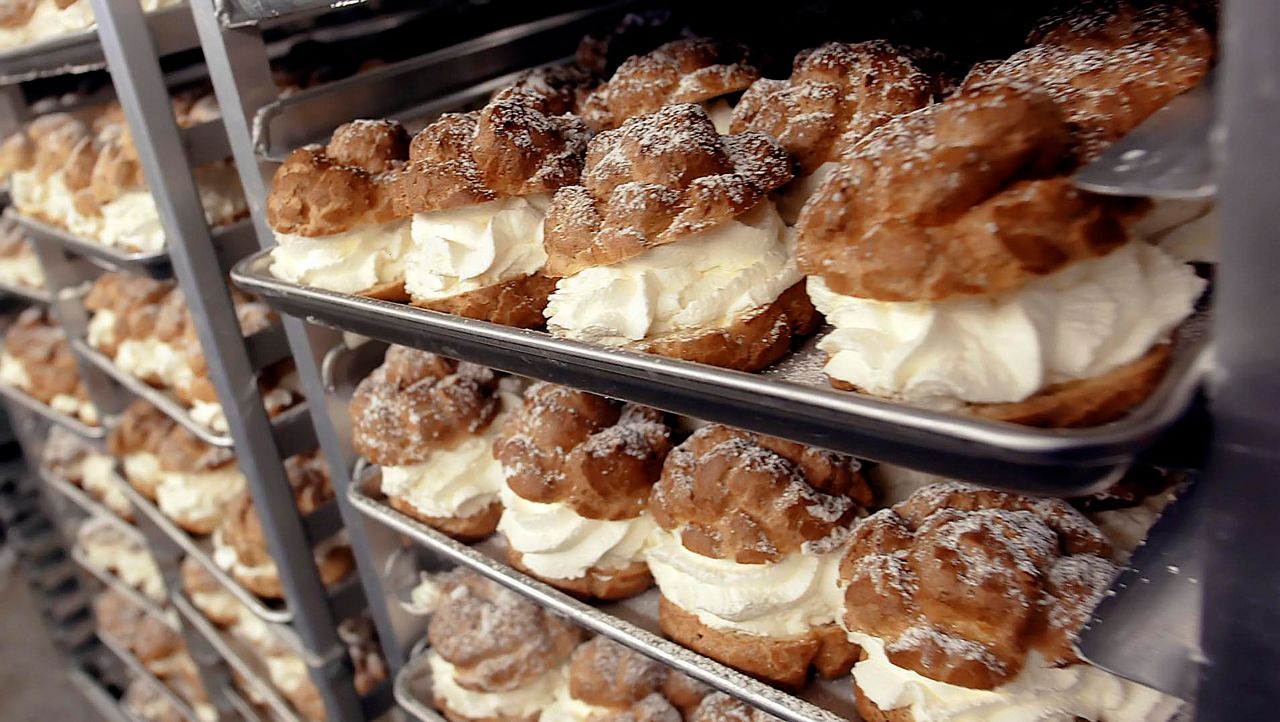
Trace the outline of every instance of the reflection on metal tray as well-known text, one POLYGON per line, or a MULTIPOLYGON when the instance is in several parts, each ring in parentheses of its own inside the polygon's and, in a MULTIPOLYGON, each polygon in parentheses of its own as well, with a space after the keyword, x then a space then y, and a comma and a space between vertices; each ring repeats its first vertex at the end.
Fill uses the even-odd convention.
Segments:
MULTIPOLYGON (((193 418, 189 409, 170 391, 155 388, 138 378, 118 368, 112 360, 80 339, 73 339, 69 342, 75 352, 101 370, 136 396, 149 402, 206 443, 220 447, 231 447, 235 444, 230 434, 213 431, 193 418)), ((278 438, 308 437, 311 431, 307 405, 303 402, 279 413, 272 421, 278 438)), ((297 443, 283 443, 282 447, 296 448, 297 443)))
POLYGON ((77 565, 97 579, 109 588, 129 599, 134 605, 142 609, 149 615, 163 622, 171 628, 177 629, 177 621, 170 612, 163 607, 156 601, 137 589, 129 585, 113 573, 89 561, 84 551, 79 544, 74 544, 71 549, 70 555, 77 565))
POLYGON ((130 672, 134 675, 143 679, 150 684, 189 722, 200 722, 199 717, 188 702, 161 681, 143 665, 141 661, 120 641, 99 629, 98 636, 104 645, 123 662, 130 672))
POLYGON ((303 722, 302 717, 296 713, 275 687, 267 681, 269 678, 265 666, 253 651, 226 632, 219 629, 200 613, 184 595, 175 591, 172 595, 171 601, 180 614, 218 653, 234 671, 238 673, 257 696, 266 701, 267 707, 278 722, 303 722))
MULTIPOLYGON (((77 236, 66 230, 21 214, 14 207, 5 210, 5 216, 17 222, 29 238, 36 242, 49 243, 75 254, 87 257, 97 263, 111 269, 159 278, 167 278, 173 275, 167 250, 152 252, 130 252, 77 236)), ((250 220, 242 220, 215 228, 212 235, 218 247, 220 259, 226 269, 257 246, 250 220)))
POLYGON ((0 294, 6 294, 17 297, 32 303, 43 305, 49 305, 51 302, 51 297, 47 289, 41 288, 33 288, 26 286, 16 284, 12 284, 0 281, 0 294))
POLYGON ((489 33, 466 42, 297 93, 263 106, 254 117, 254 146, 259 155, 278 162, 300 145, 325 140, 335 127, 354 118, 394 118, 402 120, 435 116, 447 111, 461 110, 476 99, 483 101, 494 90, 510 82, 510 75, 531 67, 572 56, 582 37, 632 2, 616 2, 597 8, 570 12, 489 33))
POLYGON ((632 599, 592 606, 511 569, 505 562, 505 547, 498 536, 473 546, 464 545, 395 510, 383 500, 377 490, 379 479, 376 466, 352 474, 356 480, 348 487, 348 498, 362 513, 400 533, 456 564, 467 566, 560 614, 586 629, 605 636, 790 722, 832 722, 856 718, 852 687, 847 679, 826 683, 810 683, 797 697, 742 674, 662 637, 657 618, 658 594, 654 589, 632 599))
POLYGON ((6 384, 0 384, 0 396, 49 422, 62 427, 86 439, 97 440, 105 438, 106 430, 102 425, 90 426, 75 418, 57 411, 21 390, 6 384))
POLYGON ((518 329, 384 301, 346 295, 286 282, 269 274, 270 250, 263 250, 239 263, 231 273, 234 281, 285 313, 394 343, 404 344, 520 374, 661 408, 674 413, 725 423, 936 474, 1021 491, 1069 496, 1087 494, 1111 482, 1142 450, 1150 446, 1183 415, 1195 397, 1209 360, 1205 315, 1199 313, 1178 333, 1173 361, 1154 395, 1120 420, 1100 427, 1077 429, 1041 429, 916 408, 830 388, 821 374, 821 355, 813 338, 770 370, 752 374, 557 338, 543 332, 518 329))
POLYGON ((41 466, 38 471, 39 475, 45 484, 91 516, 103 519, 125 533, 132 535, 141 540, 144 538, 140 530, 124 519, 118 516, 101 502, 91 496, 84 490, 46 467, 41 466))
MULTIPOLYGON (((91 28, 0 52, 0 84, 11 84, 43 77, 100 70, 107 65, 98 38, 96 28, 91 28)), ((199 42, 190 8, 184 3, 147 14, 147 21, 158 55, 164 55, 198 47, 199 42)))

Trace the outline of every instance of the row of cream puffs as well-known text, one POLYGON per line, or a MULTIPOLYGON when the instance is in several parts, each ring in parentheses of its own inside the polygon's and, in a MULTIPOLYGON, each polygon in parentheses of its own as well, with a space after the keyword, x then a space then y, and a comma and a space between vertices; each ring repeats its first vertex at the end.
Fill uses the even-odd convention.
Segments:
POLYGON ((0 384, 19 390, 58 413, 90 426, 100 426, 101 420, 98 410, 89 398, 87 389, 79 375, 79 369, 63 330, 44 309, 32 307, 22 310, 14 323, 5 331, 3 347, 0 351, 0 384))

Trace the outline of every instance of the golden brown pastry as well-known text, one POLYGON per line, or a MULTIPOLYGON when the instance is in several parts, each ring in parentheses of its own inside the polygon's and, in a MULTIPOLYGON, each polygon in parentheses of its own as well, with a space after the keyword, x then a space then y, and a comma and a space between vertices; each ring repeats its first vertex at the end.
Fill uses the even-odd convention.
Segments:
POLYGON ((55 411, 90 426, 100 426, 99 412, 89 399, 87 390, 79 376, 79 369, 63 331, 43 309, 32 307, 23 310, 4 334, 3 349, 0 353, 0 383, 21 391, 55 411))
POLYGON ((440 604, 427 631, 431 649, 427 653, 432 680, 434 705, 452 722, 498 721, 503 722, 536 722, 542 709, 553 700, 557 689, 564 684, 569 657, 583 637, 579 629, 505 588, 470 571, 457 570, 444 578, 440 604))
POLYGON ((967 87, 943 102, 894 119, 874 131, 848 153, 807 204, 797 226, 799 267, 809 275, 808 294, 835 329, 818 346, 830 356, 825 371, 836 386, 935 408, 960 410, 990 418, 1046 426, 1102 424, 1122 414, 1153 391, 1166 366, 1169 336, 1191 312, 1204 285, 1192 271, 1152 246, 1130 240, 1126 227, 1131 202, 1093 196, 1075 189, 1062 170, 1070 164, 1070 131, 1052 97, 1025 84, 1002 82, 967 87))
POLYGON ((135 518, 132 505, 121 490, 115 472, 116 457, 101 452, 78 435, 61 427, 51 427, 42 452, 41 462, 45 468, 69 482, 80 487, 109 511, 125 521, 133 523, 135 518))
POLYGON ((858 653, 835 624, 841 604, 836 570, 850 533, 872 498, 854 458, 762 435, 712 425, 701 428, 668 456, 660 481, 653 488, 648 507, 659 528, 647 559, 661 592, 660 621, 664 634, 699 652, 748 673, 788 687, 803 684, 811 665, 827 678, 846 673, 858 653))
POLYGON ((500 493, 504 510, 497 529, 507 538, 509 562, 515 567, 574 595, 604 599, 619 599, 638 594, 653 584, 644 557, 654 526, 645 508, 651 487, 657 481, 671 444, 671 428, 659 410, 623 403, 552 384, 535 383, 525 391, 523 407, 508 420, 494 442, 494 455, 501 463, 507 480, 500 493))
POLYGON ((543 720, 559 722, 587 722, 591 720, 674 722, 681 720, 680 711, 662 695, 668 679, 674 672, 660 663, 603 637, 596 637, 578 646, 570 660, 567 684, 561 688, 554 701, 543 710, 543 720))
POLYGON ((1062 500, 1029 497, 956 483, 927 486, 907 500, 871 516, 858 527, 841 567, 845 599, 844 621, 850 640, 863 648, 863 656, 853 670, 860 712, 865 719, 950 719, 961 713, 973 719, 1002 716, 1166 721, 1181 703, 1081 662, 1074 649, 1075 635, 1109 586, 1116 571, 1107 541, 1095 526, 1062 500))
POLYGON ((196 609, 217 626, 227 628, 236 625, 248 610, 224 587, 193 556, 184 557, 181 567, 181 575, 183 591, 196 609))
POLYGON ((130 404, 110 431, 107 440, 107 450, 120 460, 125 479, 147 499, 155 501, 156 491, 162 480, 162 475, 159 454, 163 441, 176 426, 176 422, 146 401, 139 399, 130 404))
POLYGON ((390 504, 407 515, 462 540, 477 540, 489 536, 496 528, 503 508, 498 493, 505 482, 501 467, 493 457, 493 443, 506 416, 519 407, 519 397, 490 369, 405 347, 390 346, 383 364, 357 386, 351 405, 355 451, 381 467, 381 487, 390 504))
POLYGON ((161 440, 155 453, 159 468, 159 482, 155 489, 155 501, 160 510, 185 530, 196 535, 207 535, 213 533, 227 511, 227 505, 245 489, 247 481, 238 467, 234 450, 210 445, 202 441, 182 426, 174 425, 161 440))
POLYGON ((543 221, 551 193, 564 186, 578 182, 589 132, 580 118, 564 113, 564 100, 553 93, 535 93, 518 87, 500 92, 483 109, 465 114, 448 113, 416 135, 409 147, 410 163, 396 174, 394 206, 397 215, 411 216, 411 244, 404 257, 405 284, 414 305, 502 324, 538 328, 543 324, 542 312, 553 284, 541 271, 547 255, 543 248, 543 221))
POLYGON ((557 191, 546 222, 547 273, 560 278, 546 310, 549 329, 557 335, 746 370, 762 368, 786 353, 793 336, 810 332, 816 321, 795 267, 792 239, 767 194, 791 179, 790 161, 785 150, 772 138, 756 131, 721 137, 702 108, 689 104, 668 106, 651 115, 634 118, 616 130, 602 133, 590 142, 582 184, 557 191))
POLYGON ((409 220, 392 209, 392 176, 408 159, 408 135, 396 121, 356 120, 338 127, 327 146, 311 145, 295 150, 276 171, 268 201, 268 221, 275 232, 278 247, 273 250, 271 272, 286 280, 335 291, 391 300, 408 300, 404 288, 404 259, 409 243, 409 220))
POLYGON ((775 722, 778 718, 752 707, 722 692, 713 692, 704 698, 690 716, 686 718, 690 722, 775 722))
POLYGON ((653 113, 668 105, 691 103, 703 104, 721 132, 728 132, 728 122, 732 109, 727 98, 744 90, 760 77, 759 72, 749 61, 747 49, 741 45, 704 38, 685 38, 667 43, 646 54, 633 56, 622 63, 610 79, 587 97, 582 108, 583 117, 596 131, 619 128, 628 119, 653 113))
MULTIPOLYGON (((214 558, 216 563, 246 588, 260 597, 282 599, 283 592, 277 566, 268 549, 259 517, 246 489, 231 500, 213 537, 214 558)), ((323 458, 314 452, 286 458, 284 465, 298 512, 305 517, 333 500, 333 491, 323 458)), ((318 543, 313 550, 314 561, 324 584, 329 586, 339 581, 351 571, 354 563, 350 548, 341 534, 318 543)))

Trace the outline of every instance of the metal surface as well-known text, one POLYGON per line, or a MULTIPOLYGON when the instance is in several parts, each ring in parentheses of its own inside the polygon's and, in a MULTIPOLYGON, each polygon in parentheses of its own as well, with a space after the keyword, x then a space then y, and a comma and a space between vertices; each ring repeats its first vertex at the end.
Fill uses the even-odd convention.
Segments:
POLYGON ((572 55, 583 36, 631 2, 614 2, 598 8, 571 12, 499 30, 462 43, 295 94, 264 106, 254 116, 254 146, 259 155, 278 162, 300 145, 325 140, 336 126, 356 118, 395 118, 403 120, 459 108, 457 102, 441 102, 456 93, 475 94, 475 86, 490 80, 572 55))
POLYGON ((468 567, 586 628, 620 643, 789 722, 830 722, 856 718, 851 684, 808 684, 798 697, 751 678, 662 637, 657 618, 657 590, 652 590, 632 599, 596 606, 589 605, 512 569, 505 563, 505 549, 497 536, 474 546, 464 545, 397 511, 380 499, 376 490, 377 479, 376 468, 348 488, 348 496, 354 506, 366 515, 404 535, 452 563, 468 567))
MULTIPOLYGON (((296 14, 314 12, 347 7, 362 4, 365 0, 229 0, 230 5, 234 6, 236 17, 235 22, 267 19, 296 14)), ((219 0, 219 2, 227 2, 228 0, 219 0)))
POLYGON ((234 281, 285 312, 398 344, 408 345, 524 375, 661 408, 671 412, 726 423, 880 461, 1010 489, 1067 496, 1084 495, 1108 484, 1144 448, 1154 443, 1190 406, 1207 366, 1208 344, 1199 327, 1204 318, 1193 319, 1178 335, 1173 362, 1155 393, 1121 420, 1100 427, 1080 429, 1041 429, 919 409, 830 388, 821 374, 821 356, 814 339, 767 372, 752 374, 557 338, 542 332, 517 329, 394 303, 330 292, 281 281, 270 275, 268 250, 241 261, 231 274, 234 281))
POLYGON ((6 294, 11 295, 32 303, 42 305, 48 305, 51 301, 51 297, 47 289, 43 288, 38 289, 16 284, 11 284, 0 281, 0 294, 6 294))
POLYGON ((42 466, 38 471, 40 478, 47 487, 57 492, 64 498, 93 517, 103 519, 125 533, 133 535, 141 541, 145 541, 143 534, 139 529, 117 515, 101 502, 91 496, 81 488, 47 468, 42 466))
POLYGON ((98 637, 105 646, 118 657, 133 674, 145 680, 156 688, 161 694, 178 712, 181 716, 190 722, 201 722, 198 716, 188 702, 162 682, 143 665, 122 642, 99 630, 98 637))
POLYGON ((0 384, 0 395, 10 402, 34 414, 51 423, 55 424, 75 433, 85 439, 98 440, 105 438, 107 430, 102 425, 96 426, 89 426, 77 419, 56 411, 23 391, 6 384, 0 384))
POLYGON ((224 696, 232 710, 245 722, 267 722, 241 694, 234 688, 228 687, 224 692, 224 696))
POLYGON ((1193 516, 1201 507, 1196 496, 1206 484, 1191 483, 1166 510, 1112 587, 1113 592, 1096 607, 1079 640, 1080 651, 1090 663, 1130 680, 1186 700, 1194 700, 1202 656, 1199 641, 1204 556, 1194 534, 1186 533, 1196 525, 1193 516))
POLYGON ((232 669, 238 672, 255 694, 266 701, 269 709, 279 722, 305 722, 268 680, 266 669, 247 646, 215 626, 201 614, 183 594, 174 591, 171 601, 174 607, 188 625, 202 635, 210 646, 214 648, 232 669))
POLYGON ((149 33, 139 8, 129 3, 93 0, 103 46, 123 110, 138 147, 139 160, 148 186, 152 191, 167 238, 174 272, 186 296, 217 395, 225 410, 239 466, 245 474, 271 557, 280 561, 278 572, 296 634, 304 649, 323 664, 309 670, 331 719, 357 720, 364 714, 353 684, 351 665, 338 633, 331 599, 314 564, 291 564, 286 561, 311 557, 312 542, 295 506, 293 494, 282 464, 282 450, 277 443, 256 382, 251 356, 242 341, 236 314, 224 279, 208 271, 220 264, 185 155, 157 57, 156 39, 149 33))
MULTIPOLYGON (((0 84, 16 83, 43 77, 100 70, 107 65, 96 29, 89 29, 0 52, 0 84)), ((159 10, 147 16, 147 22, 155 37, 161 38, 156 50, 162 55, 198 47, 198 41, 187 5, 183 4, 159 10)))
MULTIPOLYGON (((77 236, 66 230, 23 215, 11 207, 5 210, 5 216, 19 224, 27 236, 35 242, 52 244, 71 252, 92 259, 97 263, 111 269, 159 278, 168 278, 172 276, 172 271, 169 251, 165 250, 151 253, 139 252, 130 252, 77 236)), ((239 221, 215 229, 212 234, 219 251, 217 266, 228 269, 254 247, 252 230, 248 221, 239 221)))
POLYGON ((1112 195, 1149 197, 1160 199, 1203 199, 1213 197, 1217 191, 1215 151, 1215 71, 1211 70, 1201 83, 1187 93, 1175 98, 1123 138, 1110 146, 1095 160, 1077 173, 1073 180, 1078 187, 1094 192, 1112 195))
POLYGON ((397 704, 410 715, 420 722, 446 722, 445 718, 425 701, 431 698, 431 685, 430 670, 426 662, 426 648, 415 650, 408 664, 396 675, 394 683, 394 694, 397 704))
POLYGON ((78 544, 72 546, 70 555, 77 565, 104 585, 127 598, 136 606, 142 609, 149 615, 164 623, 171 628, 177 629, 177 620, 156 601, 137 589, 129 585, 114 574, 107 570, 90 562, 78 544))
POLYGON ((87 674, 79 669, 73 668, 68 670, 67 674, 72 684, 90 703, 106 722, 133 722, 134 718, 123 707, 120 701, 112 696, 87 674))
MULTIPOLYGON (((80 339, 70 339, 73 350, 139 398, 144 399, 159 409, 204 442, 214 446, 230 448, 234 446, 234 441, 229 434, 215 432, 194 419, 190 411, 176 396, 172 391, 156 388, 117 367, 112 360, 80 339)), ((291 441, 282 441, 280 445, 296 448, 314 441, 307 404, 304 402, 279 413, 272 421, 275 436, 281 439, 290 439, 295 436, 303 436, 303 442, 291 441)))

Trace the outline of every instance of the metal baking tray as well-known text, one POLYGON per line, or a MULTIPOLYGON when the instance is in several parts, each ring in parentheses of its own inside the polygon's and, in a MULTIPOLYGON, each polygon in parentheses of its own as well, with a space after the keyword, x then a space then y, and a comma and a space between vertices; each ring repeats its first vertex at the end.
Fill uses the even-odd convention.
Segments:
POLYGON ((429 667, 426 663, 426 647, 420 644, 410 655, 409 659, 394 680, 393 692, 396 703, 406 712, 420 722, 446 722, 446 718, 426 701, 431 699, 432 686, 429 667))
MULTIPOLYGON (((88 29, 0 52, 0 84, 11 84, 43 77, 100 70, 106 67, 106 61, 98 39, 96 26, 88 29)), ((190 7, 184 3, 147 14, 146 18, 157 53, 161 56, 198 47, 199 41, 190 7)))
POLYGON ((823 356, 814 337, 770 369, 753 374, 558 338, 544 332, 512 328, 401 304, 336 293, 282 281, 269 274, 270 252, 267 248, 243 260, 232 270, 232 280, 285 313, 393 343, 412 346, 519 374, 660 408, 674 413, 724 423, 922 471, 1030 493, 1076 496, 1090 493, 1112 482, 1145 449, 1151 446, 1183 416, 1196 397, 1210 360, 1206 313, 1197 313, 1179 332, 1170 369, 1152 397, 1118 421, 1097 427, 1076 429, 1042 429, 923 409, 830 388, 821 371, 823 356))
POLYGON ((245 722, 266 722, 250 702, 239 693, 240 692, 229 685, 223 692, 223 694, 231 709, 245 722))
POLYGON ((149 615, 163 622, 171 628, 177 629, 177 621, 168 610, 139 590, 129 585, 109 571, 90 562, 78 543, 71 547, 70 556, 77 565, 111 589, 128 598, 130 602, 142 609, 149 615))
POLYGON ((181 592, 174 591, 171 596, 172 603, 184 620, 212 646, 231 668, 237 672, 253 690, 256 695, 265 700, 270 711, 278 722, 305 722, 270 682, 265 666, 251 649, 225 631, 219 629, 203 616, 181 592))
POLYGON ((393 118, 403 120, 428 118, 467 107, 460 95, 468 101, 478 98, 483 101, 491 92, 511 81, 509 75, 549 62, 572 56, 583 36, 633 2, 615 2, 596 8, 570 12, 492 32, 456 45, 290 95, 259 108, 253 123, 255 151, 266 160, 281 161, 294 149, 308 143, 324 141, 337 126, 354 118, 393 118))
MULTIPOLYGON (((217 432, 201 424, 192 417, 189 409, 169 390, 155 388, 144 381, 118 368, 110 358, 90 346, 81 339, 71 339, 70 344, 74 351, 139 398, 144 399, 162 411, 204 442, 214 446, 229 448, 235 445, 230 434, 217 432)), ((313 432, 307 405, 304 401, 279 413, 272 421, 278 439, 308 438, 313 432)), ((298 445, 289 441, 281 446, 292 448, 298 445)), ((273 327, 272 331, 279 332, 279 327, 273 327)))
POLYGON ((354 482, 348 487, 347 496, 357 509, 370 518, 406 536, 452 563, 468 567, 565 617, 582 627, 618 642, 789 722, 833 722, 857 718, 853 689, 848 679, 811 682, 796 696, 749 677, 662 637, 658 621, 658 592, 654 588, 633 599, 595 605, 587 604, 510 568, 505 561, 505 545, 497 534, 482 543, 470 546, 458 542, 395 510, 382 499, 377 487, 379 477, 376 467, 364 467, 353 474, 354 482))
POLYGON ((45 484, 91 516, 104 519, 126 533, 136 535, 141 539, 143 538, 141 531, 124 519, 117 515, 101 502, 94 498, 81 488, 43 465, 38 470, 38 474, 45 484))
POLYGON ((98 682, 89 676, 84 670, 73 666, 67 670, 67 675, 73 685, 81 694, 107 722, 137 722, 136 718, 123 706, 122 701, 112 695, 98 682))
POLYGON ((201 722, 191 705, 183 698, 166 685, 147 669, 139 659, 120 641, 99 629, 97 635, 101 642, 114 654, 121 660, 132 674, 145 680, 154 686, 179 713, 183 717, 190 722, 201 722))
POLYGON ((103 425, 89 426, 78 419, 59 412, 21 390, 6 384, 0 384, 0 395, 9 401, 49 422, 62 427, 86 439, 93 440, 100 440, 105 438, 107 432, 103 425))
POLYGON ((35 304, 48 306, 51 302, 52 298, 49 292, 46 288, 33 288, 26 286, 15 284, 11 284, 0 281, 0 294, 7 294, 35 304))
MULTIPOLYGON (((75 235, 67 230, 21 214, 12 206, 3 213, 20 225, 27 236, 33 241, 55 245, 69 252, 83 256, 106 268, 159 278, 169 278, 173 274, 167 249, 156 252, 130 252, 75 235)), ((258 247, 251 221, 245 219, 213 228, 212 236, 218 247, 220 261, 225 269, 258 247)))

